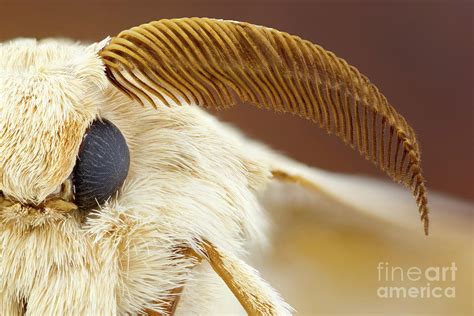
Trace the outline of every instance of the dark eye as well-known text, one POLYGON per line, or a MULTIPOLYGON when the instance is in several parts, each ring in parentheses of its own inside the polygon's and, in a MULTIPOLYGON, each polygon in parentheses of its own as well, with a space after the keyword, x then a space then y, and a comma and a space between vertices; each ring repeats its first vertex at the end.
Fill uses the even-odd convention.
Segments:
POLYGON ((91 125, 85 135, 81 146, 73 173, 73 181, 75 189, 75 202, 80 209, 89 209, 104 203, 107 199, 116 193, 123 183, 128 173, 130 160, 129 150, 127 145, 125 139, 118 128, 110 122, 106 120, 96 120, 91 125))

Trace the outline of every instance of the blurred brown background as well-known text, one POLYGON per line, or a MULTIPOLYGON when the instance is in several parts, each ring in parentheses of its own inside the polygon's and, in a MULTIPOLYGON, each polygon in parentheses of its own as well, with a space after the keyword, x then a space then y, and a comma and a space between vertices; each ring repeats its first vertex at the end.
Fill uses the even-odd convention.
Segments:
MULTIPOLYGON (((416 129, 422 146, 423 163, 429 189, 446 192, 470 200, 474 199, 473 180, 473 100, 472 96, 473 78, 473 1, 338 1, 257 0, 251 1, 214 1, 198 0, 154 1, 110 0, 54 1, 50 0, 12 1, 0 0, 0 42, 15 37, 68 37, 80 40, 96 41, 135 25, 162 18, 202 16, 245 21, 275 28, 295 34, 319 44, 349 61, 370 78, 416 129)), ((382 176, 371 163, 367 162, 333 136, 328 136, 316 126, 298 119, 259 111, 247 106, 242 106, 227 112, 217 113, 222 118, 239 126, 248 134, 265 142, 299 160, 308 164, 331 170, 382 176)))

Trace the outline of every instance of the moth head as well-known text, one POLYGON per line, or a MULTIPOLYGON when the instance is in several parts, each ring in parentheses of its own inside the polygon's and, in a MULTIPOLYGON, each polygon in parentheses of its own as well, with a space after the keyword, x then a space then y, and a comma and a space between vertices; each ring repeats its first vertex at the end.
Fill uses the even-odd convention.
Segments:
POLYGON ((87 47, 67 41, 19 39, 0 46, 0 127, 0 189, 4 197, 12 203, 16 202, 34 207, 52 206, 69 209, 73 204, 57 203, 53 201, 72 202, 73 187, 71 183, 75 165, 86 134, 97 129, 96 122, 100 100, 100 92, 107 84, 104 67, 97 53, 102 48, 104 43, 95 44, 87 47))

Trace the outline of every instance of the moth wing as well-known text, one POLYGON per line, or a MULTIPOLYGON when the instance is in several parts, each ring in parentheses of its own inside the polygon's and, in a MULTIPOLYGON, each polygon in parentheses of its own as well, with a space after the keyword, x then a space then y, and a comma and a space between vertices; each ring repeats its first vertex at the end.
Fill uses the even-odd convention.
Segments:
MULTIPOLYGON (((262 256, 254 252, 252 265, 262 272, 271 284, 275 284, 283 296, 300 314, 334 312, 350 314, 353 310, 400 313, 399 299, 383 300, 383 307, 377 292, 378 288, 393 285, 392 279, 384 280, 384 272, 379 280, 377 266, 411 268, 450 267, 454 264, 458 274, 454 281, 443 282, 445 287, 455 287, 457 291, 473 291, 467 275, 461 276, 460 271, 470 271, 473 262, 472 247, 472 204, 438 193, 432 193, 432 213, 435 219, 432 232, 429 237, 423 237, 414 218, 414 206, 409 193, 392 183, 370 177, 330 172, 306 166, 258 145, 255 150, 268 161, 274 177, 260 198, 272 221, 271 249, 262 256), (341 296, 345 298, 344 305, 340 301, 341 296)), ((471 308, 469 299, 459 296, 454 299, 444 296, 428 307, 423 299, 414 299, 403 306, 403 311, 409 313, 417 310, 434 314, 441 309, 460 314, 468 312, 471 308)), ((417 284, 406 279, 398 282, 408 288, 417 284)), ((422 286, 426 286, 427 280, 423 279, 422 286)))

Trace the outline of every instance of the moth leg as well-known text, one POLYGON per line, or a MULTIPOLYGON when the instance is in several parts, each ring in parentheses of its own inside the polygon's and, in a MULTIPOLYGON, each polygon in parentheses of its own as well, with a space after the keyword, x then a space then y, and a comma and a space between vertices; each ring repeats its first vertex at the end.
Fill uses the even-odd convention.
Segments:
MULTIPOLYGON (((275 315, 290 315, 291 307, 283 301, 279 294, 258 275, 258 272, 236 257, 218 248, 208 241, 202 241, 200 245, 201 250, 195 251, 190 248, 186 250, 185 255, 197 258, 196 265, 202 260, 206 260, 229 288, 245 310, 248 315, 262 316, 275 315)), ((185 285, 176 288, 171 291, 174 298, 170 303, 168 308, 165 312, 161 313, 148 310, 146 311, 148 316, 157 316, 174 315, 181 294, 185 285)))
POLYGON ((182 293, 184 288, 184 285, 173 289, 170 293, 173 298, 169 300, 169 304, 168 307, 163 313, 148 309, 145 311, 146 315, 151 316, 170 316, 174 315, 178 305, 182 293))
POLYGON ((277 292, 260 277, 257 271, 235 256, 220 249, 208 241, 203 241, 201 245, 204 256, 214 270, 223 280, 248 314, 260 316, 267 315, 290 315, 291 307, 281 298, 277 292))
MULTIPOLYGON (((149 316, 171 316, 175 314, 178 305, 183 291, 186 284, 182 284, 182 285, 177 287, 170 291, 170 298, 167 303, 167 307, 164 312, 157 312, 153 310, 148 309, 144 312, 149 316)), ((203 259, 195 251, 190 248, 185 248, 179 251, 184 257, 192 258, 196 260, 195 265, 199 264, 203 259)))
POLYGON ((287 172, 279 169, 274 169, 271 171, 274 179, 284 182, 293 183, 302 187, 308 190, 321 195, 330 200, 343 205, 347 205, 347 202, 336 196, 318 183, 298 174, 294 173, 287 172))
POLYGON ((281 181, 293 183, 300 185, 303 187, 319 193, 325 193, 325 190, 324 190, 314 182, 299 175, 291 174, 287 172, 282 170, 275 169, 271 171, 272 173, 273 178, 274 178, 281 181))

